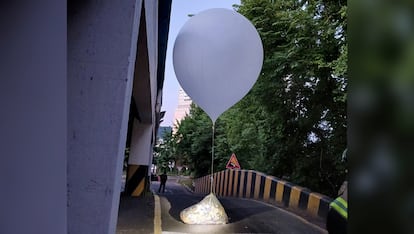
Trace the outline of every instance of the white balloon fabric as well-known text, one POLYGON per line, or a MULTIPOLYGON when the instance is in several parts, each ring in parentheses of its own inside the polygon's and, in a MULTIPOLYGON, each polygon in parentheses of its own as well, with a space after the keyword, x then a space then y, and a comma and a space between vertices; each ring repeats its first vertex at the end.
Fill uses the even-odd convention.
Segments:
POLYGON ((232 10, 218 8, 214 8, 202 12, 190 18, 184 25, 177 36, 174 46, 173 53, 173 63, 176 76, 181 86, 197 105, 201 107, 209 116, 214 123, 221 114, 244 97, 253 86, 259 75, 262 67, 263 59, 263 46, 259 35, 255 28, 250 21, 240 14, 232 10))

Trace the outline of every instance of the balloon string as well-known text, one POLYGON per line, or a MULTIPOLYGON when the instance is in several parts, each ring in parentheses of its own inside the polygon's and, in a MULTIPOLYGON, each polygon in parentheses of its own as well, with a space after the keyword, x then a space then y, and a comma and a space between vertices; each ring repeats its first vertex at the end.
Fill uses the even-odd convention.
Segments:
POLYGON ((215 122, 213 122, 212 129, 212 150, 211 167, 211 187, 210 189, 211 193, 214 193, 213 186, 213 181, 214 181, 213 177, 213 173, 214 157, 214 140, 215 126, 215 122))

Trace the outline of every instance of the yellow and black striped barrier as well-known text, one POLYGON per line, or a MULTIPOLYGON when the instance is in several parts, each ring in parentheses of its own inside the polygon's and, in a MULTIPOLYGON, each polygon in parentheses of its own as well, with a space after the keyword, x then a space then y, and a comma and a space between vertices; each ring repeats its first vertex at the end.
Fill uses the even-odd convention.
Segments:
POLYGON ((145 190, 147 182, 148 168, 148 166, 140 165, 128 165, 127 177, 126 182, 125 191, 126 195, 132 196, 134 197, 142 195, 145 190))
MULTIPOLYGON (((332 200, 332 199, 324 195, 313 192, 306 188, 301 187, 275 177, 266 175, 260 172, 249 170, 224 170, 213 174, 213 191, 217 196, 228 197, 235 197, 255 199, 274 204, 280 204, 286 207, 303 210, 316 217, 326 218, 329 208, 329 204, 332 200)), ((197 193, 206 194, 210 192, 211 180, 211 174, 197 179, 195 179, 195 192, 197 193)))

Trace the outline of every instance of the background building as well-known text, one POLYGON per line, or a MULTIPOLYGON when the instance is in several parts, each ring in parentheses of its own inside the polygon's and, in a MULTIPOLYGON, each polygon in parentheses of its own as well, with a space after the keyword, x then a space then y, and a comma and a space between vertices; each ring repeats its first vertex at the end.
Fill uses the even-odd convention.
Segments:
POLYGON ((178 129, 175 128, 177 127, 176 124, 180 122, 189 112, 191 105, 192 101, 191 99, 185 92, 182 88, 180 88, 178 96, 178 103, 177 107, 175 111, 174 118, 173 130, 174 132, 178 129))

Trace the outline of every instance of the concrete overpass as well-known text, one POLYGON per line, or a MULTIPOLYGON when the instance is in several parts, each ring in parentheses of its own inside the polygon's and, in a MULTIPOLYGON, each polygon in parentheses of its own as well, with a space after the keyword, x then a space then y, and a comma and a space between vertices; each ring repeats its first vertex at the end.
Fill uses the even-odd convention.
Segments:
POLYGON ((125 148, 130 146, 126 191, 130 196, 139 196, 147 185, 148 168, 152 162, 152 148, 161 116, 162 92, 166 51, 171 4, 171 0, 156 1, 152 0, 100 1, 91 0, 87 1, 74 0, 68 1, 67 52, 67 145, 67 233, 79 234, 84 233, 92 234, 115 233, 119 202, 125 148))

